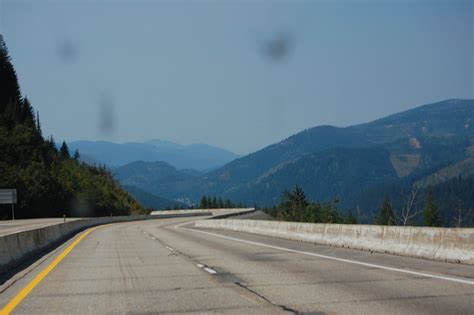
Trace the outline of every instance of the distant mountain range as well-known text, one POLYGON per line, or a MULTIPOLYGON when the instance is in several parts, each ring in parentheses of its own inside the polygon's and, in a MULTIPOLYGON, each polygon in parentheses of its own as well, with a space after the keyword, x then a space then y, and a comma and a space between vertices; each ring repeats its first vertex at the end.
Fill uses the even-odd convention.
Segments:
POLYGON ((151 140, 143 143, 132 142, 120 144, 106 141, 76 141, 67 143, 71 151, 78 150, 81 155, 81 159, 89 163, 104 164, 112 168, 116 168, 135 161, 163 161, 168 163, 179 169, 189 169, 190 172, 198 173, 215 169, 240 156, 227 150, 205 144, 200 144, 182 145, 171 142, 159 140, 151 140))
POLYGON ((184 191, 193 190, 197 184, 201 181, 200 176, 191 175, 186 171, 180 171, 168 163, 159 161, 155 162, 149 162, 137 161, 118 168, 114 170, 115 177, 119 180, 120 183, 126 186, 133 186, 152 193, 158 196, 163 196, 169 199, 174 200, 187 197, 189 196, 176 194, 177 191, 184 191))
POLYGON ((364 206, 368 212, 373 212, 385 190, 380 187, 391 187, 392 190, 415 183, 425 187, 439 184, 459 176, 467 177, 474 174, 474 100, 448 100, 426 105, 367 123, 343 128, 328 126, 320 126, 308 129, 256 152, 236 159, 221 167, 205 174, 199 174, 181 171, 166 163, 150 162, 133 163, 116 169, 117 177, 123 184, 132 185, 172 200, 185 199, 196 201, 203 195, 216 195, 249 204, 269 205, 277 203, 283 190, 292 188, 297 184, 303 188, 310 199, 323 201, 338 197, 343 208, 364 206))

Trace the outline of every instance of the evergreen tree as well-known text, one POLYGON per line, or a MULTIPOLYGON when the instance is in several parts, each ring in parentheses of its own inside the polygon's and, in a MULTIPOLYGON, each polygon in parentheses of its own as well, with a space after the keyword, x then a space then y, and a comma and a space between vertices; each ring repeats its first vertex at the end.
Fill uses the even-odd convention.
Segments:
POLYGON ((344 218, 344 223, 347 224, 357 224, 357 219, 353 216, 352 209, 349 209, 345 217, 344 218))
POLYGON ((321 207, 320 203, 310 203, 306 209, 303 220, 303 222, 315 223, 319 223, 323 222, 322 218, 322 214, 321 207))
POLYGON ((216 196, 213 196, 212 200, 210 202, 210 208, 212 209, 216 209, 218 206, 218 204, 216 196))
POLYGON ((393 209, 389 198, 388 195, 385 195, 384 198, 382 205, 380 209, 379 213, 375 219, 375 224, 380 225, 395 225, 395 217, 393 209))
POLYGON ((0 33, 0 85, 1 89, 0 98, 0 114, 3 112, 8 111, 8 118, 13 119, 7 127, 12 127, 12 122, 20 123, 21 109, 21 94, 16 73, 12 64, 6 44, 2 35, 0 33))
POLYGON ((296 185, 293 191, 291 192, 290 197, 290 201, 292 210, 294 213, 294 218, 299 222, 303 221, 304 214, 308 205, 308 203, 306 199, 306 196, 302 188, 297 185, 296 185))
POLYGON ((70 157, 70 155, 68 147, 65 141, 64 140, 60 148, 59 152, 60 158, 64 159, 69 159, 70 157))
MULTIPOLYGON (((145 210, 123 190, 106 169, 85 165, 69 158, 69 151, 65 142, 58 153, 53 137, 45 140, 41 134, 39 114, 35 117, 33 109, 27 97, 21 97, 18 81, 4 41, 0 34, 0 188, 11 187, 17 189, 19 198, 17 206, 18 212, 18 218, 55 217, 64 215, 85 216, 101 216, 113 214, 122 215, 141 212, 145 210), (62 158, 57 158, 61 154, 62 158)), ((11 215, 11 209, 0 204, 0 219, 8 219, 11 215)))
POLYGON ((338 210, 337 205, 339 201, 339 199, 338 198, 334 198, 331 202, 326 202, 321 205, 321 215, 320 215, 322 224, 323 223, 331 223, 335 224, 339 223, 343 223, 343 219, 338 210))
POLYGON ((35 128, 36 126, 35 118, 33 109, 26 95, 22 102, 21 115, 21 119, 20 117, 21 122, 25 124, 30 127, 35 128))
POLYGON ((209 202, 207 196, 202 196, 202 198, 201 198, 199 207, 202 209, 209 209, 209 202))
POLYGON ((40 121, 39 111, 37 111, 36 121, 36 125, 37 133, 39 136, 42 136, 42 133, 40 121))
POLYGON ((423 213, 424 218, 423 219, 423 224, 424 226, 433 227, 437 227, 441 226, 441 221, 439 217, 438 209, 435 203, 433 197, 431 189, 427 194, 427 199, 425 207, 423 213))
POLYGON ((294 189, 290 192, 285 190, 282 195, 281 207, 282 209, 281 215, 287 220, 292 221, 303 222, 308 205, 305 194, 301 187, 300 188, 297 184, 294 189))
POLYGON ((296 185, 294 189, 291 194, 290 198, 292 203, 302 208, 304 208, 309 205, 306 199, 306 196, 302 188, 297 185, 296 185))
POLYGON ((78 150, 76 149, 74 153, 73 158, 75 160, 79 160, 80 158, 80 154, 78 150))

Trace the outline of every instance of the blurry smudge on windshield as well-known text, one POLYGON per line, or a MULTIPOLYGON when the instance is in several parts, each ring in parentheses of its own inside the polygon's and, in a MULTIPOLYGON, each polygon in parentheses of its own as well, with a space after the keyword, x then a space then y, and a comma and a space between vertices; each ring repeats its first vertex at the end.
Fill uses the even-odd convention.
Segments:
POLYGON ((261 51, 265 57, 278 62, 282 61, 288 57, 293 47, 294 40, 290 33, 280 32, 267 39, 262 42, 261 47, 261 51))
POLYGON ((99 106, 99 129, 101 133, 108 135, 113 134, 115 130, 115 106, 110 96, 104 94, 100 97, 99 106))
POLYGON ((56 52, 59 59, 66 63, 75 61, 78 57, 79 56, 78 43, 73 41, 69 39, 65 39, 60 41, 59 41, 57 46, 56 48, 56 52))

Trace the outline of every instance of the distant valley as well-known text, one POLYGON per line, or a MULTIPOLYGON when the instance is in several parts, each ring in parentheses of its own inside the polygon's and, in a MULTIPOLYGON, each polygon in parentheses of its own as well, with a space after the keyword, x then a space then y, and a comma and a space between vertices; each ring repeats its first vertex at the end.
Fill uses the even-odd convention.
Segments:
POLYGON ((422 106, 368 123, 342 128, 327 126, 320 126, 308 129, 256 152, 236 159, 219 168, 204 174, 181 171, 167 163, 159 162, 135 162, 116 169, 116 175, 122 184, 134 186, 170 200, 188 200, 197 202, 202 195, 216 195, 247 204, 270 205, 278 202, 282 191, 291 189, 298 184, 305 190, 309 199, 323 201, 338 197, 342 208, 360 208, 368 216, 372 215, 385 192, 407 189, 414 184, 424 187, 441 184, 449 180, 474 175, 474 100, 448 100, 422 106))

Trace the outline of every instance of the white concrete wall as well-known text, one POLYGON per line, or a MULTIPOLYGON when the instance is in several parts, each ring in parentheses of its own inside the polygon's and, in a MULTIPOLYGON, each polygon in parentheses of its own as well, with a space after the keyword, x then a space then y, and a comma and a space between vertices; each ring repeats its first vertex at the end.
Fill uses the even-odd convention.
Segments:
POLYGON ((220 208, 218 209, 191 209, 169 210, 162 210, 152 211, 150 215, 160 215, 179 214, 184 213, 188 214, 201 215, 222 215, 242 213, 246 213, 250 211, 254 211, 254 208, 220 208))
POLYGON ((207 215, 211 216, 213 214, 211 210, 207 210, 203 209, 204 210, 198 209, 185 209, 181 210, 161 210, 153 211, 149 214, 156 216, 160 216, 174 214, 187 214, 190 216, 198 216, 203 215, 201 216, 207 215))
POLYGON ((202 228, 222 229, 275 237, 318 244, 357 249, 385 253, 422 258, 441 261, 456 262, 474 265, 474 228, 441 228, 362 225, 322 224, 301 223, 255 220, 240 220, 222 219, 220 220, 205 220, 197 221, 195 227, 202 228))

